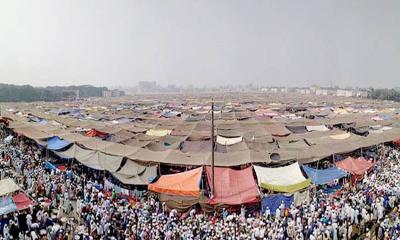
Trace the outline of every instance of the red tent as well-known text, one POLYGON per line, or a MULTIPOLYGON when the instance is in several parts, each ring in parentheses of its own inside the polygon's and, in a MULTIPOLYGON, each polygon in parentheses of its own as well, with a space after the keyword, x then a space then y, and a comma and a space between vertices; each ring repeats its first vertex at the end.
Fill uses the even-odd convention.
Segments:
POLYGON ((337 162, 336 161, 336 166, 339 168, 344 170, 350 173, 355 179, 356 180, 361 180, 363 177, 366 171, 368 171, 374 164, 373 162, 369 161, 362 157, 356 159, 351 157, 349 157, 341 161, 337 162))
MULTIPOLYGON (((252 166, 242 170, 234 170, 229 168, 215 167, 215 189, 214 193, 213 198, 209 200, 209 204, 218 204, 220 203, 230 205, 237 205, 247 203, 254 203, 259 201, 259 195, 257 185, 253 176, 252 166)), ((206 169, 207 177, 209 185, 212 186, 212 171, 211 167, 207 166, 206 169)))
POLYGON ((400 147, 400 138, 394 141, 393 142, 394 144, 400 147))
POLYGON ((89 130, 86 134, 87 137, 93 137, 106 138, 108 134, 104 132, 99 131, 93 128, 94 129, 89 130))
POLYGON ((30 208, 31 205, 35 205, 34 204, 30 198, 25 194, 21 192, 13 196, 13 200, 16 206, 18 211, 30 208))

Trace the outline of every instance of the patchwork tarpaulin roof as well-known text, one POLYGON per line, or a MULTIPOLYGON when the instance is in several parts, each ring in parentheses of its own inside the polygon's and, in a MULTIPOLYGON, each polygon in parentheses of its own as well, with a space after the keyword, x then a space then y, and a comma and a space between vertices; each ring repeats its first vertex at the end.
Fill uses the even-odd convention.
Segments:
POLYGON ((347 173, 342 170, 335 167, 331 167, 326 169, 317 169, 309 167, 310 166, 303 165, 302 167, 305 172, 312 182, 314 184, 320 185, 327 184, 333 181, 341 178, 347 176, 347 173))
POLYGON ((297 162, 290 165, 282 167, 272 168, 262 167, 258 166, 254 166, 255 171, 257 176, 259 186, 272 191, 279 192, 284 192, 291 193, 307 187, 311 181, 303 176, 298 163, 297 162))
POLYGON ((200 140, 198 141, 184 141, 181 145, 181 151, 186 153, 187 152, 210 152, 212 149, 212 144, 211 140, 203 140, 205 141, 200 140))
MULTIPOLYGON (((253 203, 259 201, 259 196, 258 189, 255 181, 253 177, 253 172, 252 167, 248 167, 242 170, 237 170, 226 168, 217 167, 214 168, 215 174, 215 189, 213 198, 208 202, 211 204, 218 204, 220 203, 230 205, 236 205, 248 203, 253 203)), ((212 186, 212 168, 207 166, 206 169, 207 177, 209 185, 212 186)))
POLYGON ((155 192, 178 196, 193 196, 195 197, 200 195, 200 184, 202 173, 202 167, 201 167, 188 171, 180 173, 167 175, 163 175, 154 183, 148 185, 148 189, 155 192))
POLYGON ((365 174, 365 172, 369 170, 374 164, 373 162, 367 161, 364 157, 356 158, 349 157, 341 161, 335 163, 337 167, 346 171, 353 175, 355 175, 361 177, 365 174))
POLYGON ((52 150, 57 150, 62 149, 70 145, 72 143, 70 142, 65 140, 59 139, 61 138, 54 136, 56 137, 49 138, 46 143, 47 145, 47 149, 52 150))
POLYGON ((84 165, 90 168, 97 170, 103 170, 116 171, 120 166, 123 157, 119 156, 110 155, 94 150, 90 150, 86 149, 74 144, 72 147, 65 151, 54 151, 55 154, 62 158, 67 159, 75 159, 84 165))
POLYGON ((49 133, 43 132, 35 128, 28 126, 23 127, 14 129, 15 132, 19 134, 27 137, 31 139, 36 140, 45 139, 53 136, 53 134, 49 133))

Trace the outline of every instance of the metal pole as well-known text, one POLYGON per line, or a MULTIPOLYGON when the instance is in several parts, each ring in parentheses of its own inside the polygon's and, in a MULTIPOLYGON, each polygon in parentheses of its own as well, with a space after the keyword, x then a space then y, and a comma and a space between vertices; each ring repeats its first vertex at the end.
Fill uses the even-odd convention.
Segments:
POLYGON ((211 191, 213 197, 215 186, 215 181, 214 164, 214 153, 215 147, 214 130, 214 101, 212 98, 211 119, 211 130, 212 148, 212 157, 211 161, 212 175, 212 189, 211 191))

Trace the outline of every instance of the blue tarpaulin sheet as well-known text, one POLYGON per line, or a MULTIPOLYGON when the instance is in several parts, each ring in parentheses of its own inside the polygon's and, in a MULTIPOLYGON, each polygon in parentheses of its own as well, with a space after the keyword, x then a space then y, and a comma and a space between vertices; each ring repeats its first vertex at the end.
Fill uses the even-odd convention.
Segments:
POLYGON ((337 191, 341 188, 341 185, 339 184, 333 186, 329 186, 324 189, 323 190, 324 193, 329 194, 335 193, 337 191))
POLYGON ((341 178, 347 176, 347 173, 344 171, 335 167, 331 167, 326 169, 316 169, 303 165, 303 169, 307 175, 311 180, 313 184, 320 185, 327 184, 333 181, 341 178))
POLYGON ((59 150, 64 148, 71 144, 71 142, 66 141, 59 138, 60 137, 54 136, 56 137, 49 138, 47 141, 47 149, 52 150, 59 150))
POLYGON ((276 210, 281 204, 283 202, 285 206, 285 208, 289 208, 293 202, 295 200, 294 199, 293 195, 289 196, 286 196, 281 194, 278 194, 274 195, 269 195, 263 198, 262 201, 262 212, 263 214, 268 206, 269 209, 271 214, 274 215, 275 215, 276 210))
POLYGON ((58 170, 57 167, 48 161, 45 161, 44 166, 46 169, 51 170, 58 170))
POLYGON ((4 215, 12 212, 17 211, 17 208, 15 204, 10 196, 5 196, 7 197, 1 197, 0 200, 0 215, 4 215))

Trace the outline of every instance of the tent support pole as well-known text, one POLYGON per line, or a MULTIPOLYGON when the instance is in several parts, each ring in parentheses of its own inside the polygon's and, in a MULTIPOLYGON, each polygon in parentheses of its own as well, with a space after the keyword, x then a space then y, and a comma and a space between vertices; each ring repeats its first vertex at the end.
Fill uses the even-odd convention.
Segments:
POLYGON ((215 164, 214 159, 215 141, 214 136, 214 101, 212 98, 211 116, 211 131, 212 147, 212 151, 211 155, 212 157, 211 161, 212 175, 212 191, 211 189, 212 196, 214 195, 215 183, 215 179, 214 162, 215 164))

